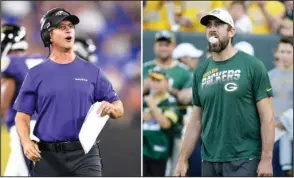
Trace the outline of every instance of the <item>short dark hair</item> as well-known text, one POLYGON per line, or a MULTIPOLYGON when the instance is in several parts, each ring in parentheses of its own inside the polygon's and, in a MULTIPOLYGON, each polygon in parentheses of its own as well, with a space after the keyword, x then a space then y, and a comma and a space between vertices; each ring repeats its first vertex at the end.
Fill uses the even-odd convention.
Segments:
POLYGON ((289 44, 293 46, 293 36, 282 36, 279 41, 279 43, 284 43, 289 44))

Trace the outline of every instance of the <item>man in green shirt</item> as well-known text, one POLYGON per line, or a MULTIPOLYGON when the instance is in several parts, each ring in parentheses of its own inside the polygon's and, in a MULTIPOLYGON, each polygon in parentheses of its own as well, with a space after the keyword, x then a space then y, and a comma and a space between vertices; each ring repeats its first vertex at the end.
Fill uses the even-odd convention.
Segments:
MULTIPOLYGON (((203 51, 199 49, 196 48, 193 44, 189 43, 182 43, 178 45, 177 46, 173 52, 173 57, 183 63, 189 67, 191 75, 193 76, 194 71, 200 63, 200 58, 203 62, 205 56, 203 51)), ((188 161, 189 168, 187 173, 189 177, 200 177, 201 175, 201 170, 196 168, 201 166, 201 141, 195 148, 188 161)), ((192 105, 192 97, 186 99, 191 103, 187 109, 187 114, 184 116, 183 121, 183 133, 184 133, 188 122, 191 117, 192 105)), ((190 91, 189 96, 192 96, 192 88, 190 88, 190 91)), ((172 172, 173 173, 174 169, 172 172)))
POLYGON ((174 175, 177 176, 185 176, 187 171, 187 161, 201 135, 202 145, 201 155, 202 159, 202 176, 266 176, 272 176, 272 154, 274 139, 274 119, 272 103, 272 92, 267 71, 263 63, 254 57, 232 47, 232 39, 235 34, 234 23, 230 14, 226 11, 222 9, 214 9, 206 15, 200 20, 201 24, 206 26, 206 36, 209 41, 209 46, 212 52, 212 56, 199 65, 195 71, 193 77, 193 110, 192 117, 188 123, 180 153, 178 163, 174 175))
POLYGON ((154 51, 156 58, 143 64, 143 77, 144 81, 143 88, 143 95, 147 94, 150 90, 150 79, 148 78, 148 74, 151 70, 156 69, 160 69, 164 71, 169 77, 169 86, 170 84, 169 90, 177 99, 180 104, 185 104, 184 100, 181 100, 182 97, 178 97, 181 90, 191 88, 192 86, 192 77, 190 74, 189 68, 187 66, 172 58, 172 53, 174 49, 175 45, 175 37, 171 32, 167 31, 161 31, 155 34, 154 51))
POLYGON ((183 127, 183 117, 186 112, 187 104, 191 103, 191 99, 192 75, 191 75, 188 67, 177 60, 172 58, 172 53, 175 47, 176 42, 175 37, 172 32, 166 31, 160 31, 155 34, 154 51, 155 55, 155 59, 144 63, 143 66, 143 77, 144 81, 143 86, 143 94, 145 95, 150 92, 150 79, 147 74, 154 69, 159 69, 165 72, 169 77, 169 92, 177 99, 178 106, 180 113, 179 117, 179 121, 176 128, 174 130, 174 134, 177 136, 173 142, 172 147, 173 147, 168 167, 167 174, 174 171, 168 171, 170 170, 174 170, 180 146, 181 138, 181 134, 183 127))
POLYGON ((143 176, 153 176, 160 177, 164 176, 166 168, 167 161, 170 155, 171 149, 172 139, 174 138, 173 129, 177 124, 179 120, 177 106, 176 98, 169 94, 168 89, 168 79, 167 75, 163 72, 159 70, 152 70, 149 75, 150 80, 151 84, 151 91, 148 96, 145 96, 143 102, 143 168, 143 176))

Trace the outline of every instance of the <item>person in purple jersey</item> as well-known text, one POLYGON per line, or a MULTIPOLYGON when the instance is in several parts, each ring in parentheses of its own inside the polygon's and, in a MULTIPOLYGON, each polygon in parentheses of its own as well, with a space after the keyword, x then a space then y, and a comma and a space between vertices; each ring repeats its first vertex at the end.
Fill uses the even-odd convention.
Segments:
POLYGON ((79 18, 62 8, 53 8, 45 13, 41 21, 41 37, 45 47, 51 48, 52 52, 47 60, 43 62, 29 71, 24 81, 13 107, 17 112, 15 120, 17 131, 24 149, 24 153, 28 158, 34 162, 33 176, 102 176, 102 165, 100 151, 96 143, 87 155, 85 153, 79 140, 78 135, 88 111, 92 104, 98 101, 102 103, 96 113, 101 113, 102 116, 107 115, 114 119, 122 118, 124 112, 123 105, 103 71, 97 66, 88 62, 76 55, 73 48, 75 39, 75 27, 79 22, 79 18), (37 142, 30 139, 28 126, 31 116, 35 111, 38 116, 36 124, 33 133, 41 140, 37 142))
POLYGON ((98 64, 98 58, 95 52, 96 52, 96 46, 92 39, 87 37, 77 37, 75 38, 74 49, 75 53, 80 57, 84 59, 89 62, 96 64, 98 64))
MULTIPOLYGON (((10 139, 10 153, 5 171, 4 176, 28 176, 28 166, 25 164, 29 161, 24 157, 21 144, 16 130, 14 118, 15 118, 16 112, 12 107, 15 99, 19 91, 24 79, 26 74, 30 68, 42 62, 45 57, 38 55, 27 55, 26 52, 28 48, 28 44, 26 40, 26 29, 16 24, 3 24, 1 30, 1 74, 1 116, 5 119, 5 123, 9 131, 10 139)), ((30 127, 33 128, 35 124, 35 118, 37 117, 32 117, 30 123, 30 127)), ((31 132, 31 138, 37 139, 31 132)))

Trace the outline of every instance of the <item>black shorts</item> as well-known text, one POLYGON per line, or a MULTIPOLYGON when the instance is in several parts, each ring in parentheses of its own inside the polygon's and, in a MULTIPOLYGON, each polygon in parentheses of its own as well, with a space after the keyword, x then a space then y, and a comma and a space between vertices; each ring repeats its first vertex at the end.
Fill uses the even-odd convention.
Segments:
POLYGON ((202 163, 202 168, 201 172, 203 177, 213 177, 217 176, 218 177, 222 176, 226 177, 228 176, 241 177, 245 176, 256 177, 257 175, 257 170, 260 160, 256 159, 245 159, 241 160, 228 162, 211 162, 203 160, 202 163))

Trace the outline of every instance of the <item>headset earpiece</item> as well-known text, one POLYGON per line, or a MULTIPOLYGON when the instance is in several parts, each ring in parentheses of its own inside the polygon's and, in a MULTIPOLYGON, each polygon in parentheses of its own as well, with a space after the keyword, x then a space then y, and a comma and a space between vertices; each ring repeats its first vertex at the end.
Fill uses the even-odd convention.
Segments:
POLYGON ((48 23, 46 18, 45 20, 41 30, 41 37, 45 47, 49 47, 51 43, 50 34, 49 27, 50 29, 50 23, 49 21, 48 23))

